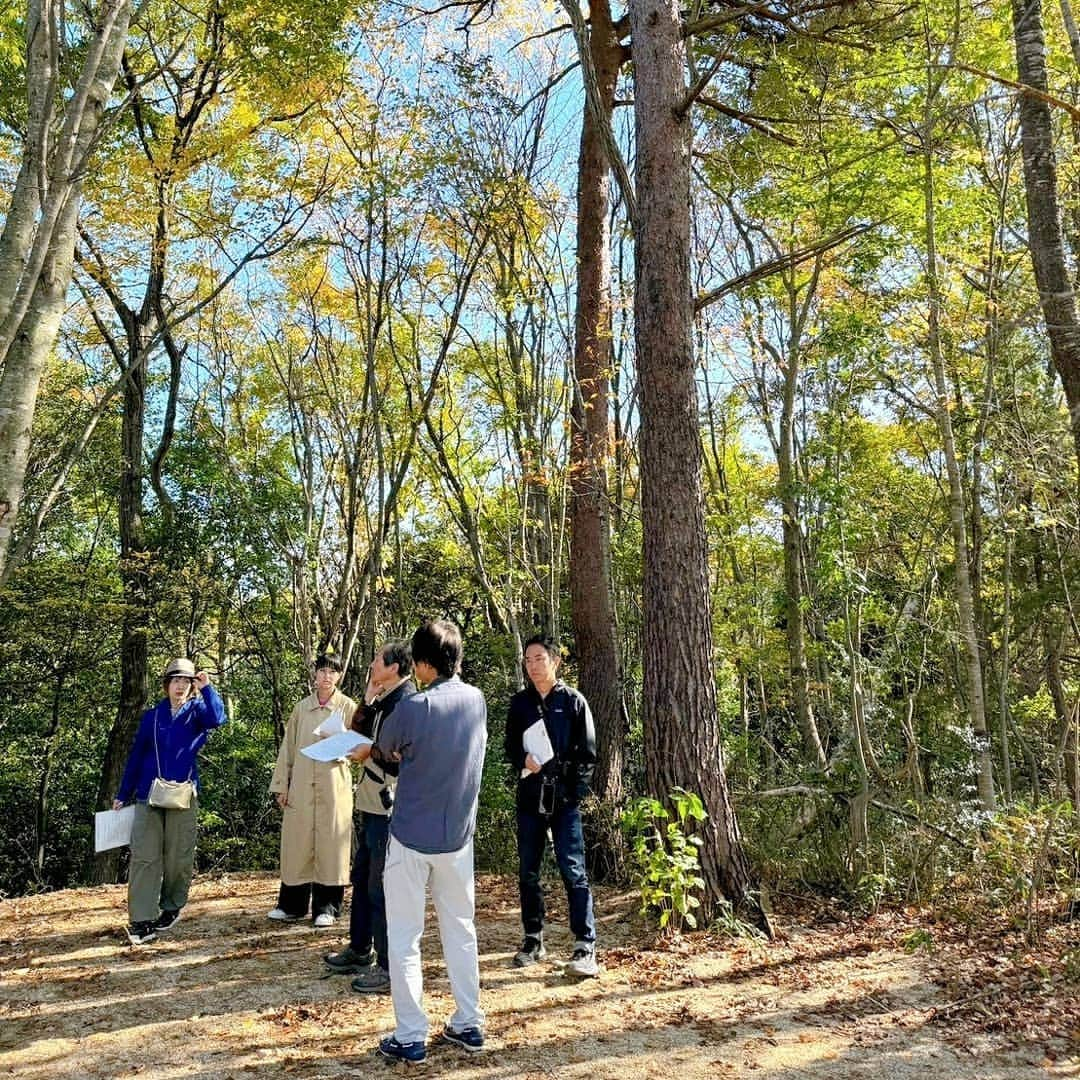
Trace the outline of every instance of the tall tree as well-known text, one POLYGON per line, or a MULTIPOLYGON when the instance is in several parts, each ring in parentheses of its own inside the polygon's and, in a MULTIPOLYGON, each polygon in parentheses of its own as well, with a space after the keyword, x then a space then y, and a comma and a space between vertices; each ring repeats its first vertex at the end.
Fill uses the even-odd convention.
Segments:
MULTIPOLYGON (((203 9, 166 9, 149 15, 140 29, 144 37, 124 54, 123 69, 131 104, 133 159, 124 158, 133 190, 142 186, 146 219, 119 222, 123 240, 107 249, 84 227, 79 263, 110 304, 119 332, 110 330, 103 315, 93 312, 99 329, 124 378, 118 513, 126 607, 121 643, 121 695, 102 770, 99 803, 106 806, 115 793, 148 691, 150 609, 154 604, 149 569, 157 551, 148 534, 144 501, 148 479, 161 510, 164 536, 173 534, 174 506, 164 479, 164 463, 174 438, 186 350, 178 330, 194 316, 248 264, 283 250, 323 190, 323 177, 307 185, 299 168, 291 176, 296 191, 282 200, 274 198, 275 172, 270 168, 261 188, 251 174, 232 188, 232 200, 258 224, 242 233, 251 246, 238 252, 232 239, 210 212, 199 221, 205 237, 217 235, 231 265, 217 276, 203 267, 184 266, 186 304, 168 292, 176 271, 176 249, 194 237, 177 234, 184 187, 199 170, 216 164, 235 179, 259 157, 256 147, 246 146, 269 121, 244 101, 239 122, 225 107, 215 116, 214 105, 232 105, 253 82, 233 59, 233 51, 249 43, 242 33, 234 34, 221 7, 212 2, 203 9), (168 364, 163 423, 147 463, 148 367, 151 356, 162 348, 168 364), (137 269, 117 253, 125 246, 129 254, 141 250, 143 265, 137 269), (218 139, 199 145, 208 124, 219 124, 218 139), (264 233, 268 207, 282 214, 264 233), (240 146, 247 164, 226 158, 240 146), (260 207, 256 212, 244 206, 246 196, 260 207)), ((116 853, 104 853, 96 862, 97 879, 110 880, 116 871, 116 853)), ((309 56, 302 35, 295 46, 301 57, 309 56)))
MULTIPOLYGON (((574 352, 574 389, 571 414, 570 491, 571 544, 570 559, 571 612, 579 670, 579 685, 591 705, 597 726, 598 758, 593 788, 602 799, 616 801, 621 796, 627 723, 611 579, 611 539, 609 475, 612 446, 609 402, 613 361, 611 291, 611 123, 619 74, 628 54, 614 25, 609 0, 591 0, 589 28, 578 27, 578 45, 588 86, 584 105, 577 172, 577 293, 574 352)), ((576 0, 564 0, 569 12, 583 23, 576 0)))
POLYGON ((707 890, 703 907, 711 915, 723 900, 764 928, 769 927, 744 850, 726 781, 717 711, 702 483, 702 450, 692 333, 693 305, 690 270, 690 123, 687 116, 686 53, 680 9, 675 0, 631 0, 630 16, 634 54, 635 164, 635 340, 642 413, 640 435, 644 574, 643 581, 644 657, 643 718, 648 786, 662 799, 675 785, 700 792, 708 814, 701 855, 707 890))
POLYGON ((25 68, 27 111, 20 165, 0 236, 0 574, 8 557, 23 492, 32 423, 43 371, 56 337, 72 273, 76 226, 88 160, 97 138, 107 102, 117 78, 130 17, 130 0, 104 0, 96 10, 86 8, 87 23, 76 80, 68 93, 65 78, 73 51, 69 35, 79 19, 67 20, 64 0, 30 0, 27 10, 25 68))
POLYGON ((1023 88, 1019 98, 1023 165, 1028 214, 1028 241, 1054 366, 1061 380, 1069 410, 1075 450, 1080 465, 1080 330, 1073 276, 1067 263, 1059 205, 1052 116, 1049 101, 1045 43, 1041 0, 1011 0, 1018 76, 1023 88))

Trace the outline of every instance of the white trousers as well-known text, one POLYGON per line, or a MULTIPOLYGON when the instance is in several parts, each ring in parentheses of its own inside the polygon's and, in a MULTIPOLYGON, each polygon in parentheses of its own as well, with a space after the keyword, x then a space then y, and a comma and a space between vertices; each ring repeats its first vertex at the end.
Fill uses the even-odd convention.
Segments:
POLYGON ((390 837, 384 871, 391 992, 396 1021, 395 1036, 401 1044, 427 1040, 429 1024, 422 1006, 423 980, 420 947, 426 904, 426 890, 429 886, 437 915, 446 969, 457 1008, 449 1024, 455 1031, 470 1027, 483 1028, 484 1015, 479 1006, 479 963, 474 918, 475 901, 472 840, 456 852, 429 855, 409 848, 390 837))

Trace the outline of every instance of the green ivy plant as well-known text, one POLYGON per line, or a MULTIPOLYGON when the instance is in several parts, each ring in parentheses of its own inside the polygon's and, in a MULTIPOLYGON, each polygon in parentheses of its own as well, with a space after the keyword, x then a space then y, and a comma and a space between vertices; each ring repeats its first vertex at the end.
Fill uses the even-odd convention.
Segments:
POLYGON ((700 874, 699 848, 703 839, 689 832, 695 822, 704 822, 707 817, 700 796, 676 787, 669 795, 670 810, 656 799, 645 797, 634 799, 621 816, 621 825, 629 841, 631 862, 641 895, 643 914, 657 917, 661 931, 678 932, 685 926, 696 929, 697 923, 694 910, 700 906, 699 892, 705 884, 700 874))

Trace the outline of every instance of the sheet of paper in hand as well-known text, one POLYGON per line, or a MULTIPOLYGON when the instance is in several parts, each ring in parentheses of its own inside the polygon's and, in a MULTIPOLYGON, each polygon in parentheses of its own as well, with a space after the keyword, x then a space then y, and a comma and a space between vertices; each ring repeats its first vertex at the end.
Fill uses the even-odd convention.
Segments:
POLYGON ((133 804, 118 810, 109 810, 95 813, 95 853, 129 845, 131 836, 135 808, 133 804))
POLYGON ((313 734, 324 737, 340 734, 348 730, 342 713, 338 710, 333 712, 327 717, 314 729, 313 734))
MULTIPOLYGON (((527 755, 531 754, 542 766, 554 757, 554 750, 549 737, 546 726, 542 720, 538 720, 523 732, 523 746, 527 755)), ((523 769, 521 776, 523 778, 529 775, 529 769, 523 769)))
POLYGON ((315 761, 322 762, 334 762, 344 760, 347 755, 358 746, 372 743, 372 740, 353 731, 349 730, 337 733, 301 749, 301 753, 315 761))

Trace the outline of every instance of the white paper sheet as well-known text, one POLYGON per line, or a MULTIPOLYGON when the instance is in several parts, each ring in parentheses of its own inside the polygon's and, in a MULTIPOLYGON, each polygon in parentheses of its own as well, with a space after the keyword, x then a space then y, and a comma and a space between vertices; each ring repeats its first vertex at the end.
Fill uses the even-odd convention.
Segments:
POLYGON ((95 853, 124 846, 130 843, 135 808, 133 804, 118 810, 109 810, 95 813, 95 853))
MULTIPOLYGON (((554 757, 554 750, 546 726, 542 720, 538 720, 523 732, 523 747, 527 755, 531 754, 537 761, 542 766, 554 757)), ((522 779, 530 774, 530 770, 526 768, 521 772, 522 779)))
POLYGON ((331 762, 343 760, 349 753, 357 747, 364 744, 371 744, 372 740, 353 731, 349 730, 335 734, 301 749, 301 753, 315 761, 324 762, 331 762))
POLYGON ((326 737, 339 734, 348 730, 345 723, 343 715, 340 711, 335 711, 327 717, 313 730, 313 734, 326 737))

